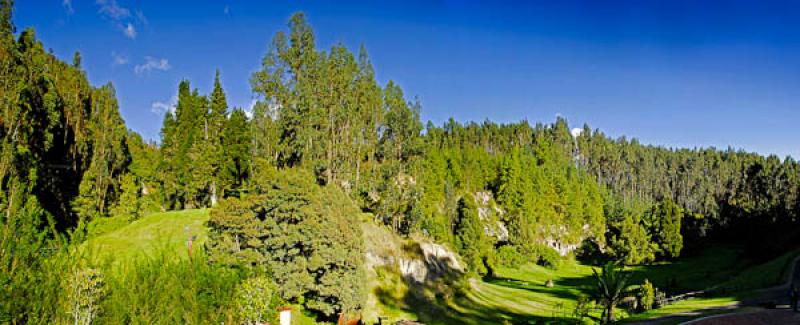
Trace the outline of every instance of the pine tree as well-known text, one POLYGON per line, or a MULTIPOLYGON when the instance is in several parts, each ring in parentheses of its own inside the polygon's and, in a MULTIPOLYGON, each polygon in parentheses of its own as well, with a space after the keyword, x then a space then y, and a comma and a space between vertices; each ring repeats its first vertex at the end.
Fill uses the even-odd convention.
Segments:
POLYGON ((220 82, 220 77, 219 70, 217 70, 214 82, 213 90, 211 96, 207 130, 203 141, 207 142, 206 153, 211 176, 209 187, 211 206, 216 205, 219 197, 224 195, 224 189, 226 188, 225 179, 222 175, 224 166, 228 165, 231 158, 224 154, 223 144, 223 137, 227 120, 227 103, 225 95, 220 82))
POLYGON ((228 188, 235 189, 241 189, 250 175, 251 171, 251 143, 250 124, 245 113, 242 109, 234 109, 227 120, 225 126, 223 134, 223 155, 227 158, 221 172, 222 184, 230 184, 228 188))
POLYGON ((490 244, 485 234, 483 225, 478 215, 478 209, 472 197, 462 197, 459 202, 458 210, 459 212, 459 218, 455 230, 457 246, 461 255, 467 263, 470 270, 480 275, 486 275, 490 270, 487 266, 488 253, 490 244))

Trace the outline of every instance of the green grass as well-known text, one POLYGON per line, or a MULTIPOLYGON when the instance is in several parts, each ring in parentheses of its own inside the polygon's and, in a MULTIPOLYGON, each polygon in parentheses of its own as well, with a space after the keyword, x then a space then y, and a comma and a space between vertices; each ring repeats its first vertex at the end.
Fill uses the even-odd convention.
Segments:
MULTIPOLYGON (((503 268, 496 269, 496 278, 488 281, 472 279, 464 293, 447 298, 441 298, 432 294, 409 297, 407 288, 397 284, 399 277, 377 283, 384 294, 381 309, 385 314, 423 320, 427 324, 473 324, 500 323, 504 319, 516 324, 545 323, 571 318, 578 297, 586 294, 593 284, 592 267, 572 261, 566 261, 557 270, 530 264, 515 269, 503 268), (549 288, 544 284, 550 279, 555 286, 549 288)), ((620 307, 617 312, 618 317, 627 317, 627 322, 671 315, 682 315, 669 321, 678 322, 715 313, 727 312, 742 299, 752 295, 752 290, 779 284, 786 277, 790 262, 799 252, 792 252, 762 264, 754 264, 741 258, 741 251, 734 247, 712 246, 699 255, 685 258, 674 262, 628 268, 633 274, 630 283, 638 286, 646 277, 659 287, 678 293, 715 288, 726 288, 711 297, 685 300, 645 313, 629 315, 620 307)), ((601 310, 596 309, 589 315, 593 318, 584 322, 598 321, 601 310)))
MULTIPOLYGON (((571 318, 578 297, 588 294, 594 283, 592 267, 572 261, 565 261, 557 270, 530 264, 516 269, 500 268, 497 272, 497 278, 489 281, 474 281, 469 292, 464 296, 451 302, 448 306, 467 318, 459 319, 465 323, 482 323, 472 321, 473 316, 480 318, 482 311, 495 311, 494 316, 511 320, 515 323, 544 322, 555 319, 571 318), (553 282, 553 287, 549 288, 544 284, 549 280, 553 282)), ((661 263, 656 265, 632 267, 628 270, 633 272, 630 284, 640 284, 646 277, 657 284, 677 283, 675 290, 679 292, 703 289, 731 277, 740 263, 738 250, 722 247, 715 247, 698 256, 672 263, 661 263)), ((734 302, 734 297, 708 299, 694 299, 677 303, 650 313, 637 315, 637 319, 649 318, 695 310, 728 305, 734 302)), ((595 309, 590 315, 596 321, 600 316, 600 309, 595 309)), ((626 311, 618 310, 618 316, 626 317, 626 311)))
POLYGON ((774 286, 783 283, 789 279, 792 266, 791 262, 800 254, 800 250, 795 250, 784 254, 770 261, 746 269, 736 276, 722 283, 720 287, 730 292, 746 292, 752 290, 774 286))
POLYGON ((643 282, 645 278, 653 282, 656 287, 668 289, 673 292, 683 292, 703 290, 733 278, 743 269, 748 267, 748 263, 741 258, 741 250, 732 247, 722 246, 711 246, 698 255, 684 258, 677 261, 643 266, 635 266, 630 268, 634 273, 632 280, 637 283, 643 282))
POLYGON ((156 250, 162 248, 169 252, 174 252, 175 256, 182 258, 188 258, 187 243, 190 234, 197 236, 196 240, 193 245, 195 250, 201 248, 207 236, 207 231, 204 223, 209 219, 209 211, 205 209, 155 213, 151 214, 118 229, 106 232, 98 236, 89 239, 85 247, 95 258, 104 259, 108 258, 116 262, 121 261, 130 261, 141 256, 147 256, 156 250))
POLYGON ((734 306, 738 301, 735 297, 727 296, 728 297, 708 298, 699 298, 681 301, 656 309, 643 313, 631 315, 630 317, 625 319, 625 322, 630 322, 648 319, 673 315, 683 315, 674 317, 675 324, 711 314, 729 311, 728 307, 734 306))
MULTIPOLYGON (((427 324, 475 324, 498 323, 505 319, 515 324, 546 323, 559 319, 570 318, 577 298, 593 286, 592 267, 572 261, 565 261, 557 270, 531 264, 516 268, 498 268, 495 279, 485 281, 474 279, 459 283, 464 290, 438 287, 408 288, 394 269, 367 270, 370 293, 363 315, 367 321, 374 321, 378 315, 388 316, 391 321, 403 319, 422 320, 427 324), (550 279, 555 285, 549 289, 544 283, 550 279)), ((631 282, 636 285, 647 278, 660 288, 668 288, 676 293, 717 287, 724 289, 718 297, 700 298, 683 301, 646 313, 630 315, 629 321, 679 314, 686 315, 670 320, 676 322, 723 311, 715 308, 733 305, 755 289, 774 285, 786 278, 790 262, 800 251, 788 253, 768 262, 756 265, 740 259, 740 251, 733 247, 713 246, 700 255, 681 259, 674 262, 627 268, 634 273, 631 282)), ((189 234, 196 235, 195 248, 200 250, 207 236, 204 224, 209 216, 208 210, 185 210, 152 214, 126 225, 116 220, 106 220, 95 228, 96 233, 82 246, 93 256, 119 263, 149 256, 157 251, 170 252, 177 258, 187 258, 186 240, 189 234)), ((376 226, 365 216, 363 221, 367 244, 385 255, 404 256, 403 246, 407 239, 401 239, 386 229, 376 226)), ((302 324, 314 324, 313 319, 302 314, 301 308, 297 308, 296 318, 302 324)), ((596 309, 591 315, 596 320, 601 313, 596 309)), ((619 310, 618 315, 627 317, 624 311, 619 310)))

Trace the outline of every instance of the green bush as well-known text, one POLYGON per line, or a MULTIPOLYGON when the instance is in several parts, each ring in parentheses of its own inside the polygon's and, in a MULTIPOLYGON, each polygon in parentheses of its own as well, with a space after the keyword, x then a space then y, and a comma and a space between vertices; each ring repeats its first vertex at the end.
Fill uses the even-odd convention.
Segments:
POLYGON ((264 177, 258 194, 242 199, 231 198, 221 202, 212 211, 208 222, 209 236, 206 246, 213 263, 262 270, 269 273, 278 285, 281 297, 292 303, 302 304, 306 308, 332 320, 340 312, 350 312, 362 308, 366 293, 364 267, 364 247, 363 234, 358 222, 360 211, 338 187, 316 185, 309 173, 299 170, 282 170, 280 177, 264 177))
POLYGON ((538 257, 536 263, 541 266, 543 266, 552 269, 557 269, 561 265, 562 259, 558 252, 551 248, 547 246, 543 245, 536 245, 534 251, 538 257))
POLYGON ((649 280, 645 279, 643 284, 640 287, 637 294, 638 304, 641 311, 648 311, 652 309, 654 305, 655 301, 655 288, 649 280))
POLYGON ((235 290, 240 280, 240 273, 234 270, 209 263, 202 251, 189 260, 176 258, 163 250, 153 257, 140 258, 132 262, 119 265, 107 265, 105 271, 109 294, 102 304, 104 312, 99 319, 100 323, 117 324, 125 324, 133 322, 151 324, 181 323, 188 324, 208 324, 231 323, 238 318, 233 302, 235 290))
POLYGON ((74 324, 92 324, 93 322, 102 311, 100 307, 100 303, 106 294, 106 287, 103 275, 99 270, 92 268, 86 268, 84 269, 76 270, 69 279, 69 285, 67 289, 67 308, 74 324))
POLYGON ((518 250, 516 246, 508 245, 504 245, 497 249, 496 256, 496 260, 500 266, 512 268, 516 268, 524 264, 528 259, 522 254, 518 250))
POLYGON ((654 289, 654 300, 653 309, 657 309, 665 306, 668 304, 667 301, 666 293, 661 290, 657 289, 654 289))
POLYGON ((589 296, 584 295, 580 295, 577 300, 573 312, 573 316, 575 320, 576 320, 578 324, 583 324, 583 320, 588 317, 591 311, 593 306, 593 302, 589 296))
POLYGON ((281 302, 278 292, 277 287, 272 280, 264 276, 256 276, 243 281, 236 290, 236 302, 239 316, 244 324, 260 324, 264 322, 271 323, 276 321, 278 316, 277 309, 281 302))

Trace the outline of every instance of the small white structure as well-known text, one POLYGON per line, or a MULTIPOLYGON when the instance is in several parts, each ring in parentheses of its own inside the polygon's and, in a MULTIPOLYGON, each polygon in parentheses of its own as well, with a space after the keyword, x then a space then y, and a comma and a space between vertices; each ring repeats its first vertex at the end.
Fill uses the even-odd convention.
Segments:
POLYGON ((285 306, 287 307, 282 307, 278 309, 279 311, 279 319, 280 325, 291 325, 291 307, 289 306, 285 306))

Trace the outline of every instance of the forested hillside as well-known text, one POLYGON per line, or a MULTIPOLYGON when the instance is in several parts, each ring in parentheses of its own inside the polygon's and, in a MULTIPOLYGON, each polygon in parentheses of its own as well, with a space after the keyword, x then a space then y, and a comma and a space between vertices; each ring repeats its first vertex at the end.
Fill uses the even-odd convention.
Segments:
POLYGON ((82 69, 80 53, 76 53, 71 64, 63 62, 47 51, 32 29, 26 29, 15 36, 15 28, 11 22, 12 3, 4 0, 0 6, 0 135, 2 143, 0 162, 0 207, 3 227, 0 231, 0 280, 2 284, 0 319, 7 321, 23 315, 42 315, 40 302, 32 303, 43 295, 38 271, 44 258, 67 243, 69 235, 91 219, 108 216, 111 210, 119 208, 119 199, 126 189, 120 182, 127 178, 131 161, 129 139, 136 136, 129 133, 119 113, 114 87, 110 84, 99 87, 90 86, 82 69))
MULTIPOLYGON (((57 264, 74 258, 79 245, 94 233, 92 229, 110 221, 128 223, 150 212, 212 207, 206 251, 192 267, 207 276, 180 288, 211 298, 185 308, 205 311, 198 318, 170 315, 181 322, 256 321, 279 303, 299 305, 320 320, 335 320, 340 312, 355 314, 365 305, 363 235, 359 226, 361 213, 402 236, 422 236, 459 252, 468 276, 492 277, 497 268, 514 268, 530 262, 554 268, 566 259, 615 260, 631 266, 679 258, 687 249, 700 250, 709 243, 750 243, 746 248, 764 259, 795 248, 800 211, 800 167, 796 161, 730 149, 669 149, 622 138, 614 139, 588 126, 572 129, 562 117, 550 124, 449 121, 440 126, 429 122, 423 127, 421 101, 408 97, 396 82, 379 83, 364 45, 355 53, 341 44, 319 49, 312 29, 302 12, 291 16, 287 30, 276 33, 250 84, 258 100, 251 112, 228 107, 220 70, 206 95, 185 80, 177 84, 178 104, 165 114, 160 139, 150 142, 127 128, 120 114, 113 85, 90 86, 78 52, 70 65, 60 60, 37 41, 33 28, 17 32, 11 22, 12 0, 0 1, 0 213, 0 302, 0 322, 33 323, 96 317, 92 304, 104 305, 109 313, 138 299, 120 294, 125 285, 103 278, 102 268, 82 262, 57 264), (117 291, 94 291, 85 307, 60 291, 76 282, 91 286, 106 283, 117 291), (270 306, 251 306, 230 295, 269 292, 270 306), (53 265, 71 267, 75 277, 59 279, 53 265), (205 292, 204 285, 219 291, 205 292)), ((146 313, 146 308, 118 319, 107 313, 107 322, 130 321, 146 313)), ((129 275, 131 283, 151 278, 129 275)))

